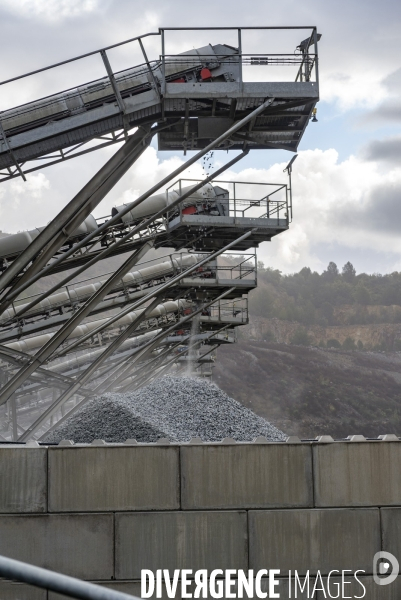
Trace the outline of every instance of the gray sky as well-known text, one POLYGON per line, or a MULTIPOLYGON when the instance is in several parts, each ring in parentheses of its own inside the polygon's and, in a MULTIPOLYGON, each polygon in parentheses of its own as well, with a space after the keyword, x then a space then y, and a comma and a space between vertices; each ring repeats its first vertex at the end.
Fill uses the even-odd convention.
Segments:
MULTIPOLYGON (((259 254, 266 264, 292 273, 306 265, 321 271, 331 259, 341 266, 350 259, 359 272, 389 272, 401 269, 401 101, 401 62, 400 43, 401 5, 400 1, 344 0, 329 3, 315 0, 270 2, 255 0, 245 3, 237 0, 203 1, 199 4, 180 0, 171 3, 159 0, 147 3, 129 0, 0 0, 1 48, 0 80, 166 26, 199 26, 316 25, 323 35, 320 46, 321 101, 318 106, 318 123, 310 124, 300 146, 299 158, 294 166, 294 223, 289 231, 261 247, 259 254)), ((0 184, 0 230, 12 232, 46 224, 110 156, 114 150, 106 149, 29 176, 27 184, 19 180, 0 184)), ((103 74, 101 65, 93 59, 79 67, 24 80, 24 84, 0 88, 0 110, 85 82, 103 74)), ((151 147, 100 206, 97 215, 107 214, 113 205, 133 198, 162 177, 183 160, 183 156, 159 153, 151 147)), ((252 151, 226 178, 253 181, 283 180, 282 168, 292 156, 284 151, 252 151)), ((289 38, 255 38, 247 40, 249 46, 259 43, 274 51, 288 51, 289 38)), ((110 55, 114 68, 134 66, 137 55, 132 47, 110 55)), ((189 49, 198 42, 192 37, 175 43, 174 48, 189 49)), ((156 37, 147 46, 151 59, 160 54, 156 37)), ((202 173, 201 166, 194 166, 189 175, 194 178, 202 173)), ((226 159, 226 155, 217 155, 216 166, 226 159)), ((221 32, 219 41, 230 43, 221 32)))

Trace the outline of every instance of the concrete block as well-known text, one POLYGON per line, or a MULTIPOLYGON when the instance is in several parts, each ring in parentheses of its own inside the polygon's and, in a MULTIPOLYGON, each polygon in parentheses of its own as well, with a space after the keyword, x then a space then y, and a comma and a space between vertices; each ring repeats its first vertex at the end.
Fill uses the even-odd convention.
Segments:
POLYGON ((179 449, 175 447, 159 447, 155 446, 146 447, 142 446, 104 446, 80 448, 74 447, 49 449, 49 512, 148 510, 167 509, 165 510, 179 509, 179 449))
POLYGON ((0 555, 2 555, 83 579, 110 579, 114 576, 113 561, 113 515, 95 514, 78 514, 74 515, 38 515, 16 516, 0 516, 0 555))
POLYGON ((325 445, 317 445, 313 447, 314 465, 315 506, 320 507, 339 506, 373 506, 401 504, 401 479, 399 475, 401 470, 401 444, 397 443, 371 442, 366 441, 362 443, 352 443, 348 442, 325 445))
POLYGON ((373 555, 380 550, 380 528, 379 509, 360 509, 309 509, 262 511, 249 511, 249 548, 250 568, 258 569, 267 568, 279 568, 283 571, 296 570, 300 573, 304 573, 309 569, 312 574, 319 570, 326 575, 333 569, 364 569, 368 574, 372 572, 373 555))
POLYGON ((0 447, 0 513, 26 513, 30 512, 41 513, 46 512, 47 508, 47 448, 27 448, 23 446, 10 448, 0 447))
POLYGON ((116 579, 140 579, 141 569, 171 569, 242 569, 248 569, 247 544, 247 516, 245 512, 238 511, 211 512, 186 512, 126 513, 116 514, 115 534, 116 538, 116 579))
POLYGON ((47 591, 31 586, 19 583, 4 580, 0 580, 0 596, 1 600, 47 600, 47 591))
POLYGON ((183 509, 236 508, 256 508, 313 506, 311 448, 309 444, 238 444, 230 446, 219 445, 181 446, 181 500, 183 509))
POLYGON ((344 580, 351 583, 345 583, 343 590, 341 578, 335 577, 331 578, 329 585, 329 591, 327 585, 327 580, 324 581, 326 596, 323 591, 318 590, 316 600, 325 600, 330 597, 329 592, 332 598, 355 598, 362 597, 368 600, 398 600, 401 596, 401 577, 399 577, 392 583, 385 586, 381 586, 375 583, 373 577, 363 576, 358 573, 358 578, 363 586, 355 580, 352 573, 347 573, 344 580))
POLYGON ((395 555, 401 564, 401 508, 383 508, 381 511, 381 518, 382 536, 383 544, 382 549, 395 555))

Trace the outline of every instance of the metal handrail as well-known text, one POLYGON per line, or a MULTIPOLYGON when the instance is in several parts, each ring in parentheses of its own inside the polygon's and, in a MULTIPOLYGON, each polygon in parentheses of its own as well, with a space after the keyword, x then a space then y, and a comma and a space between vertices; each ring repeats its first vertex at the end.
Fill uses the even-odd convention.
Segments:
POLYGON ((9 579, 17 581, 55 592, 79 600, 139 600, 137 597, 113 590, 72 577, 68 576, 20 561, 0 556, 0 576, 9 579))
MULTIPOLYGON (((241 269, 241 265, 254 259, 255 261, 255 253, 250 253, 238 255, 238 253, 228 253, 223 255, 223 257, 231 257, 234 259, 245 256, 246 258, 238 264, 226 266, 221 265, 216 265, 213 270, 217 271, 241 269)), ((103 274, 79 280, 73 283, 61 287, 57 293, 60 293, 64 290, 69 291, 82 284, 98 283, 102 279, 107 279, 114 271, 110 271, 103 274)), ((179 253, 174 253, 139 263, 136 266, 134 270, 137 271, 148 266, 156 265, 167 260, 174 258, 179 262, 181 256, 185 256, 189 254, 188 252, 183 252, 179 253)), ((17 309, 19 308, 19 304, 26 304, 32 299, 42 295, 39 292, 38 293, 20 298, 16 301, 13 301, 12 305, 17 309)), ((195 252, 196 255, 206 255, 209 253, 201 252, 195 252)), ((253 271, 257 268, 249 266, 249 272, 253 271)), ((156 278, 160 275, 156 272, 154 278, 156 278)), ((183 269, 182 264, 179 268, 183 269)), ((74 301, 70 298, 71 303, 74 301)))
MULTIPOLYGON (((315 34, 316 26, 291 26, 287 27, 283 26, 261 26, 257 27, 187 27, 175 27, 159 28, 158 32, 151 32, 125 40, 121 42, 79 55, 70 59, 58 62, 3 81, 0 81, 0 86, 15 81, 67 64, 119 47, 135 41, 139 41, 147 37, 156 36, 161 36, 164 46, 164 32, 169 31, 218 31, 216 30, 227 31, 268 30, 312 30, 311 38, 315 34)), ((167 56, 163 50, 161 57, 167 56)), ((314 54, 310 53, 309 56, 315 55, 317 59, 317 53, 314 54)), ((246 55, 241 52, 241 56, 252 56, 246 55)), ((254 55, 262 56, 262 54, 258 53, 254 55)))
POLYGON ((103 48, 80 55, 73 58, 50 65, 27 73, 7 80, 1 81, 0 86, 26 77, 70 63, 96 54, 100 54, 102 51, 106 51, 132 42, 138 40, 151 36, 156 36, 160 35, 160 32, 152 32, 154 33, 149 33, 126 40, 103 48))

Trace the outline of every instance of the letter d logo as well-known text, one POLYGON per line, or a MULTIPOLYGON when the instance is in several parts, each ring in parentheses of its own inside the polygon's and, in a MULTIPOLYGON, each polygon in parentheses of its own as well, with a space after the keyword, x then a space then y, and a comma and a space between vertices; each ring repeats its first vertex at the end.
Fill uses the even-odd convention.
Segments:
POLYGON ((382 551, 375 554, 373 560, 373 577, 376 584, 381 585, 387 585, 394 582, 399 573, 399 563, 395 556, 388 552, 382 551))

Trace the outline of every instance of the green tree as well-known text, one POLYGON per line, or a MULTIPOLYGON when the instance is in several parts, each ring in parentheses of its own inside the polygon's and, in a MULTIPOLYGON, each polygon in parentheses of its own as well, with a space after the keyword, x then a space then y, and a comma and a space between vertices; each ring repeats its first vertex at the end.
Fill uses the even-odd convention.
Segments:
POLYGON ((321 306, 320 309, 322 316, 326 318, 329 324, 332 324, 334 319, 333 320, 334 314, 334 308, 332 304, 328 302, 324 302, 321 306))
POLYGON ((355 288, 353 292, 353 295, 356 302, 357 303, 365 306, 371 303, 371 299, 370 294, 367 288, 362 284, 358 284, 355 288))
POLYGON ((301 328, 295 332, 291 338, 290 343, 294 345, 299 345, 308 346, 311 344, 311 340, 305 329, 301 328))
POLYGON ((344 341, 342 345, 342 348, 345 350, 355 350, 356 348, 355 340, 353 338, 349 337, 347 337, 344 341))
POLYGON ((348 261, 343 267, 342 270, 342 276, 344 280, 348 283, 353 283, 354 280, 356 275, 356 271, 351 262, 348 261))
POLYGON ((337 339, 332 338, 327 341, 327 348, 341 348, 341 344, 340 343, 337 339))
POLYGON ((337 266, 335 262, 330 261, 327 268, 323 273, 323 275, 326 279, 333 280, 339 275, 339 271, 337 266))

